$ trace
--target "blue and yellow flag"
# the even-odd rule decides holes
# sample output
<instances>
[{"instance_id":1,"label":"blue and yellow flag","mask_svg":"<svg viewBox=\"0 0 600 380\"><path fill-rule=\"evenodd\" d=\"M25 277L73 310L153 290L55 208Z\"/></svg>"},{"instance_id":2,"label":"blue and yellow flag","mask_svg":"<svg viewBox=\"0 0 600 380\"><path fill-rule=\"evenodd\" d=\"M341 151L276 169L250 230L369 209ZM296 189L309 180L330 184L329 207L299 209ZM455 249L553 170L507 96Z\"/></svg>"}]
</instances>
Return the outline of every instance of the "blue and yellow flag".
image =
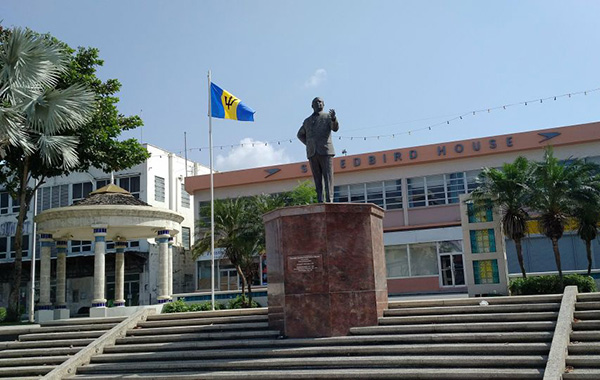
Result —
<instances>
[{"instance_id":1,"label":"blue and yellow flag","mask_svg":"<svg viewBox=\"0 0 600 380\"><path fill-rule=\"evenodd\" d=\"M211 116L217 118L222 118L243 121L254 121L254 115L255 111L241 102L239 99L227 91L222 89L213 83L211 83Z\"/></svg>"}]
</instances>

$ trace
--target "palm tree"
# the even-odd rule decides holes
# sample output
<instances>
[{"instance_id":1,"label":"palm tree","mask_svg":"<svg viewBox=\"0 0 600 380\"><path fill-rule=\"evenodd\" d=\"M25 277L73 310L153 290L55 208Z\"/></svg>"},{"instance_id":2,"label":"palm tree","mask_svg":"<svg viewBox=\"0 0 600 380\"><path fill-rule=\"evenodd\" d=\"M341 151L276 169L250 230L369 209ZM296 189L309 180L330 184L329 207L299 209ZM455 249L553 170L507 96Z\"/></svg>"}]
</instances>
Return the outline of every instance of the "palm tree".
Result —
<instances>
[{"instance_id":1,"label":"palm tree","mask_svg":"<svg viewBox=\"0 0 600 380\"><path fill-rule=\"evenodd\" d=\"M20 287L22 266L22 244L23 226L33 192L28 186L34 165L68 168L75 167L78 162L76 150L78 139L68 135L88 121L94 109L94 95L83 86L76 85L61 89L56 89L60 76L67 68L68 58L58 46L31 31L17 28L2 32L0 38L0 158L16 157L23 163L19 172L10 174L19 176L16 187L9 189L15 199L19 200L21 207L18 215L15 237L15 261L7 317L14 321L18 316L18 296Z\"/></svg>"},{"instance_id":2,"label":"palm tree","mask_svg":"<svg viewBox=\"0 0 600 380\"><path fill-rule=\"evenodd\" d=\"M588 265L587 276L591 275L592 261L591 242L598 236L598 225L600 222L600 176L598 174L591 179L590 184L591 189L585 187L583 192L575 194L575 206L572 215L576 223L578 236L585 242ZM594 165L591 169L598 173L600 172L600 168L595 164L588 163L588 165Z\"/></svg>"},{"instance_id":3,"label":"palm tree","mask_svg":"<svg viewBox=\"0 0 600 380\"><path fill-rule=\"evenodd\" d=\"M585 242L587 258L588 262L587 275L591 275L592 261L591 242L597 237L598 231L598 223L600 223L600 206L596 203L595 205L579 206L574 210L574 218L577 223L577 235Z\"/></svg>"},{"instance_id":4,"label":"palm tree","mask_svg":"<svg viewBox=\"0 0 600 380\"><path fill-rule=\"evenodd\" d=\"M250 288L252 278L246 277L251 273L248 267L252 265L252 261L260 245L260 236L256 236L256 230L254 214L254 209L251 198L236 198L232 199L214 200L214 247L223 249L226 257L231 261L242 281L242 296L246 295L246 288ZM192 253L196 257L211 249L211 237L210 224L200 220L201 236L192 249ZM210 208L206 207L201 212L203 217L210 216Z\"/></svg>"},{"instance_id":5,"label":"palm tree","mask_svg":"<svg viewBox=\"0 0 600 380\"><path fill-rule=\"evenodd\" d=\"M561 260L558 241L563 235L568 218L576 214L576 209L578 205L590 204L597 195L595 175L596 166L590 163L586 163L580 159L571 159L563 162L554 157L552 147L545 149L543 161L536 164L534 175L534 194L531 205L539 214L538 224L542 233L551 240L555 259L561 283L563 279Z\"/></svg>"},{"instance_id":6,"label":"palm tree","mask_svg":"<svg viewBox=\"0 0 600 380\"><path fill-rule=\"evenodd\" d=\"M523 278L526 277L521 243L526 234L526 222L529 217L526 207L529 201L531 194L530 184L532 176L532 166L526 158L520 156L512 163L504 163L501 170L493 168L484 168L478 178L478 186L472 193L473 198L480 208L487 201L492 200L499 207L502 217L501 223L506 236L515 241L516 251Z\"/></svg>"}]
</instances>

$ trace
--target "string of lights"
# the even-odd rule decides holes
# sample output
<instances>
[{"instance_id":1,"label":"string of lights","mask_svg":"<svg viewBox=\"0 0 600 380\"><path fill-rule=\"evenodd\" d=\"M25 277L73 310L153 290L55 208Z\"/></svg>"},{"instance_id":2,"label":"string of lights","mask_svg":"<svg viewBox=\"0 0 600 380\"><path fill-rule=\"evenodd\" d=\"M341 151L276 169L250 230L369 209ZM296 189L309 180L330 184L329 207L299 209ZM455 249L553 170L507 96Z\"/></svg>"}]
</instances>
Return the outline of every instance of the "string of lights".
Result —
<instances>
[{"instance_id":1,"label":"string of lights","mask_svg":"<svg viewBox=\"0 0 600 380\"><path fill-rule=\"evenodd\" d=\"M339 140L363 140L393 138L421 131L430 131L434 128L451 124L452 123L459 122L465 118L475 116L482 113L491 113L492 111L505 110L512 107L521 106L528 106L529 104L538 103L543 104L544 102L555 101L565 98L570 98L581 95L588 96L586 95L600 91L600 87L587 90L551 96L530 100L511 103L487 108L479 109L459 114L439 122L434 123L421 127L399 132L393 133L374 135L352 136L335 136ZM294 141L295 137L293 138L262 142L256 142L220 145L213 146L214 150L232 149L245 146L250 147L283 145ZM209 146L201 147L188 148L187 152L209 150ZM183 154L183 151L179 151L178 154ZM401 123L390 124L392 125L401 124Z\"/></svg>"}]
</instances>

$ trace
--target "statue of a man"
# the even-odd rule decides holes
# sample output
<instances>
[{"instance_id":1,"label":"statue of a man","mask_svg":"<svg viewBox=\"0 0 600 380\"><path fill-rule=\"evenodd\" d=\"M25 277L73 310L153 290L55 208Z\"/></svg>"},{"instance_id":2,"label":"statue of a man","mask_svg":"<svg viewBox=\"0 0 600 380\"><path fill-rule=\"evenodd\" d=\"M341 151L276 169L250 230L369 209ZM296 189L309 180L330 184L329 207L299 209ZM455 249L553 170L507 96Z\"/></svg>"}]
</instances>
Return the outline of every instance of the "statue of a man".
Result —
<instances>
[{"instance_id":1,"label":"statue of a man","mask_svg":"<svg viewBox=\"0 0 600 380\"><path fill-rule=\"evenodd\" d=\"M315 97L312 102L313 114L305 119L297 135L298 139L306 145L307 155L312 171L317 194L318 202L333 202L333 157L335 154L331 138L331 131L338 132L339 126L334 109L330 109L328 113L324 111L324 102L321 98ZM325 199L323 199L323 186L325 189Z\"/></svg>"}]
</instances>

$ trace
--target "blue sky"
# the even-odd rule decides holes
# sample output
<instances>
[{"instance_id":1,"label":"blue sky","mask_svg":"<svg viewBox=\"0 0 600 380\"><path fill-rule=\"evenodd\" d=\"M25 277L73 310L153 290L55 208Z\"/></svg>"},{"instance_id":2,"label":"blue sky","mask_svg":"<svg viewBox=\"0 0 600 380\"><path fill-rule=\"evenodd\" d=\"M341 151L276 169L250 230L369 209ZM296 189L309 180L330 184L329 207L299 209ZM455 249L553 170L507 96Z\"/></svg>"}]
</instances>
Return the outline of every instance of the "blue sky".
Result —
<instances>
[{"instance_id":1,"label":"blue sky","mask_svg":"<svg viewBox=\"0 0 600 380\"><path fill-rule=\"evenodd\" d=\"M353 154L596 121L600 121L600 91L538 103L540 98L600 88L600 33L597 28L600 1L297 1L287 0L265 1L65 1L3 0L0 4L0 17L4 26L27 26L39 32L48 32L72 46L97 46L106 65L98 72L101 79L118 78L122 83L119 108L123 114L141 114L146 126L125 135L182 154L187 131L188 158L208 166L208 149L197 150L208 145L207 92L207 70L212 70L213 81L256 110L255 123L213 120L214 145L227 147L215 149L216 169L225 170L305 160L304 147L295 137L303 119L311 113L310 102L316 95L324 98L326 108L336 108L341 127L333 142L339 155L344 150ZM462 120L426 129L465 112L538 99L527 104L469 116ZM360 138L395 134L393 138Z\"/></svg>"}]
</instances>

